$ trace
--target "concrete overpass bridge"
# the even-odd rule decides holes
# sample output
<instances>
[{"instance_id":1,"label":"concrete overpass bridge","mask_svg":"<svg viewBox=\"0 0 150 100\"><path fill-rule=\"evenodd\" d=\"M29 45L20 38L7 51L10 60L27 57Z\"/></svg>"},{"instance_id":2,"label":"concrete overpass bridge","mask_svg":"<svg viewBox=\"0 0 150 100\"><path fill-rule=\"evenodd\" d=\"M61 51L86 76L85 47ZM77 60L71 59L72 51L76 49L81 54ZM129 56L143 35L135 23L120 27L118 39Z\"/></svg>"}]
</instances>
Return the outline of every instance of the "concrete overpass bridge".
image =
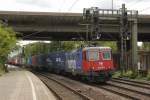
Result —
<instances>
[{"instance_id":1,"label":"concrete overpass bridge","mask_svg":"<svg viewBox=\"0 0 150 100\"><path fill-rule=\"evenodd\" d=\"M83 21L82 13L67 13L47 12L30 12L8 11L0 11L0 20L1 20L10 26L17 32L17 37L26 40L85 40L87 31ZM100 22L101 28L101 35L102 33L100 40L111 40L115 41L119 39L120 28L119 23L119 18L116 16L110 16L106 17L100 17L101 19L101 24ZM138 18L138 41L150 41L150 15L139 15ZM132 30L130 23L129 24L130 33Z\"/></svg>"}]
</instances>

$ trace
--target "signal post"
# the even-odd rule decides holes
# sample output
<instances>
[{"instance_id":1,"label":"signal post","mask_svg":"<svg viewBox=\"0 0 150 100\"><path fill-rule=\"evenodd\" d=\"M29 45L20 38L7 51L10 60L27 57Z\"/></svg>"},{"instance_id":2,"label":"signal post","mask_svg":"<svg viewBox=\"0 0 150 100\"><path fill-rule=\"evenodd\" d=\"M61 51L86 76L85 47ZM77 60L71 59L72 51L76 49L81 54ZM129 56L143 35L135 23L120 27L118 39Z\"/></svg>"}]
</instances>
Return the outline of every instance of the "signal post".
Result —
<instances>
[{"instance_id":1,"label":"signal post","mask_svg":"<svg viewBox=\"0 0 150 100\"><path fill-rule=\"evenodd\" d=\"M100 9L96 7L86 8L84 8L83 15L83 19L86 24L88 24L89 27L87 27L90 32L90 35L86 36L90 39L88 40L100 40L101 38L101 33L103 29L103 26L105 23L102 24L103 20L107 20L106 19L114 21L114 19L120 28L120 34L118 37L120 52L120 68L123 70L127 68L127 59L126 54L127 56L127 51L129 50L131 54L130 55L131 62L130 66L132 66L131 70L136 70L137 68L137 36L138 28L137 24L138 20L137 21L138 16L138 12L134 10L127 10L127 8L125 8L125 4L122 4L122 8L118 9L120 10L112 9ZM128 24L131 23L131 25Z\"/></svg>"}]
</instances>

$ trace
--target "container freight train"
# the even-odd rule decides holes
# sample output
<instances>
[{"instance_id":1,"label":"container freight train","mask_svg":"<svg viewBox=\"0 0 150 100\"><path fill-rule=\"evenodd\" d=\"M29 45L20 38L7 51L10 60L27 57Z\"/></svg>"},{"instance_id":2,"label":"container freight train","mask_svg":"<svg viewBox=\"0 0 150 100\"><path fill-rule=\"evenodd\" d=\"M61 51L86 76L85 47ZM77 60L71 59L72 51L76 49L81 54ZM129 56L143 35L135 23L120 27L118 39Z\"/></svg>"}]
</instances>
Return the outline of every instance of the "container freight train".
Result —
<instances>
[{"instance_id":1,"label":"container freight train","mask_svg":"<svg viewBox=\"0 0 150 100\"><path fill-rule=\"evenodd\" d=\"M104 82L110 79L112 75L113 66L112 53L111 48L107 47L85 47L83 48L69 52L63 52L65 51L58 52L54 52L47 54L45 54L35 55L28 58L27 63L28 66L32 66L32 68L37 69L43 69L60 74L73 75L71 76L80 78L79 77L85 80L87 80L91 82Z\"/></svg>"}]
</instances>

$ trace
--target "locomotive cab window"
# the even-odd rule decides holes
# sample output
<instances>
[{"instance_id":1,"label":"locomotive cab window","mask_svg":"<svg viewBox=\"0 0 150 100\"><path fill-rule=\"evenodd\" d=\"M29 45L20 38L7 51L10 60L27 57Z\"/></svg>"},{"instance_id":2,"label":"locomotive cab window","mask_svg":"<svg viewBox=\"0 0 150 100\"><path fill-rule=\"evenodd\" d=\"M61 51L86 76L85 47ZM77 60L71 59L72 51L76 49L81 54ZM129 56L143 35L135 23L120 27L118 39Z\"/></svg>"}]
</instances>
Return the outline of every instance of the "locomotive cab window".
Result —
<instances>
[{"instance_id":1,"label":"locomotive cab window","mask_svg":"<svg viewBox=\"0 0 150 100\"><path fill-rule=\"evenodd\" d=\"M103 60L110 60L111 59L111 55L110 51L103 51Z\"/></svg>"},{"instance_id":2,"label":"locomotive cab window","mask_svg":"<svg viewBox=\"0 0 150 100\"><path fill-rule=\"evenodd\" d=\"M99 52L96 50L88 50L86 54L87 54L87 60L93 61L98 60L99 60Z\"/></svg>"}]
</instances>

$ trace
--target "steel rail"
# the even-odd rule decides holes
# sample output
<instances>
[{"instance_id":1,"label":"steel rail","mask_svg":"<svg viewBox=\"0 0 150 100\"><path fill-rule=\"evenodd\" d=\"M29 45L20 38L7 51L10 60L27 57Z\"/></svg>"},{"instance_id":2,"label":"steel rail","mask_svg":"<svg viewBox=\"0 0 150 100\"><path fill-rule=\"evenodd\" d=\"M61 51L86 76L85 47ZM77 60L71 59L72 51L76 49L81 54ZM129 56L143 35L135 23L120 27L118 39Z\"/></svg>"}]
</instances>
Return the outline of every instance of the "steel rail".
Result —
<instances>
[{"instance_id":1,"label":"steel rail","mask_svg":"<svg viewBox=\"0 0 150 100\"><path fill-rule=\"evenodd\" d=\"M82 98L84 99L82 100L93 100L93 99L79 92L68 86L60 82L55 79L49 77L44 74L38 73L37 74L42 76L57 83L62 86L73 92L75 94L81 97ZM58 98L59 98L59 97L58 96Z\"/></svg>"},{"instance_id":2,"label":"steel rail","mask_svg":"<svg viewBox=\"0 0 150 100\"><path fill-rule=\"evenodd\" d=\"M144 95L150 97L150 94L148 93L143 92L132 89L121 86L113 84L108 82L107 84L110 86L111 86L123 89L124 90L130 91L136 93Z\"/></svg>"},{"instance_id":3,"label":"steel rail","mask_svg":"<svg viewBox=\"0 0 150 100\"><path fill-rule=\"evenodd\" d=\"M117 80L127 81L135 83L137 83L145 85L150 85L150 83L148 82L146 82L142 81L144 82L140 81L134 80L122 78L111 78Z\"/></svg>"},{"instance_id":4,"label":"steel rail","mask_svg":"<svg viewBox=\"0 0 150 100\"><path fill-rule=\"evenodd\" d=\"M115 82L124 84L131 85L137 87L143 88L146 89L150 89L150 86L145 86L145 84L143 84L135 83L123 80L117 80L113 79L110 81Z\"/></svg>"}]
</instances>

